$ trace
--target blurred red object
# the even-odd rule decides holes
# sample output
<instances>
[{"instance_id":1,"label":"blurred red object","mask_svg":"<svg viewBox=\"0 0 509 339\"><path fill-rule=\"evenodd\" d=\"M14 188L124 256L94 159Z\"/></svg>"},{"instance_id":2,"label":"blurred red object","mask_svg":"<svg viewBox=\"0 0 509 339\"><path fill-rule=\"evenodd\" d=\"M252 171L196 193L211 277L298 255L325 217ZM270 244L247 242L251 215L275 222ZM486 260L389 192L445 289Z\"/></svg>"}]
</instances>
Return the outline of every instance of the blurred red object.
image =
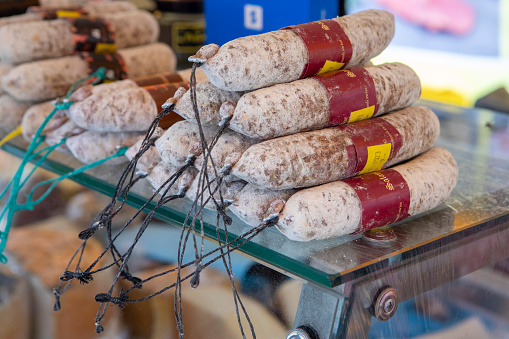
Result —
<instances>
[{"instance_id":1,"label":"blurred red object","mask_svg":"<svg viewBox=\"0 0 509 339\"><path fill-rule=\"evenodd\" d=\"M475 22L475 12L472 6L463 0L408 0L404 1L398 0L377 0L382 5L388 8L390 11L408 21L423 27L428 30L434 32L446 32L457 35L464 35L468 33L473 29Z\"/></svg>"}]
</instances>

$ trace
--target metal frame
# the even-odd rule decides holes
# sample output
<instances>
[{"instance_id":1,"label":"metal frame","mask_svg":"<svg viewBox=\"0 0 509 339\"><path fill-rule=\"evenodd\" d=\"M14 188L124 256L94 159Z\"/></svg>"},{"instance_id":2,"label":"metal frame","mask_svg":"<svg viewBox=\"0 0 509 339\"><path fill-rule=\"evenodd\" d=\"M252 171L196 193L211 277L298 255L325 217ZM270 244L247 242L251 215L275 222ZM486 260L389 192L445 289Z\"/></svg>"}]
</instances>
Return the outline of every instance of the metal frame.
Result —
<instances>
[{"instance_id":1,"label":"metal frame","mask_svg":"<svg viewBox=\"0 0 509 339\"><path fill-rule=\"evenodd\" d=\"M399 302L407 300L487 266L509 257L509 215L497 220L493 220L486 222L489 228L448 244L441 244L435 249L426 253L425 256L418 256L389 267L361 277L332 289L328 289L311 283L305 283L302 289L294 327L307 326L314 329L319 339L335 338L367 338L372 316L377 313L375 301L381 290L387 287L391 287L399 293ZM480 254L479 249L483 249L482 255L476 257L473 253Z\"/></svg>"}]
</instances>

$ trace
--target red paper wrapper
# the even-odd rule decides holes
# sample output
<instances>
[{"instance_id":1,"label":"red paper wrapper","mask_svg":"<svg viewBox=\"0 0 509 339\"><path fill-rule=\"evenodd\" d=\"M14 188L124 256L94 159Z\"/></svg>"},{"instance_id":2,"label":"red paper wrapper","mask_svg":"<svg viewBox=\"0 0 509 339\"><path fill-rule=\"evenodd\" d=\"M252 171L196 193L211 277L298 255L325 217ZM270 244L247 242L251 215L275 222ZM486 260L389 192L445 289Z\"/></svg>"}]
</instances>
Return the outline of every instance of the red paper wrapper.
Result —
<instances>
[{"instance_id":1,"label":"red paper wrapper","mask_svg":"<svg viewBox=\"0 0 509 339\"><path fill-rule=\"evenodd\" d=\"M154 100L159 111L168 98L172 97L179 87L184 87L188 88L187 84L181 83L176 84L174 83L167 83L163 84L142 87L148 91ZM179 115L172 111L161 119L158 126L164 129L168 128L176 122L184 119Z\"/></svg>"},{"instance_id":2,"label":"red paper wrapper","mask_svg":"<svg viewBox=\"0 0 509 339\"><path fill-rule=\"evenodd\" d=\"M408 211L410 203L410 193L408 185L400 173L392 169L389 169L342 180L355 190L361 202L362 210L361 228L355 233L360 233L375 228L391 224L409 217Z\"/></svg>"},{"instance_id":3,"label":"red paper wrapper","mask_svg":"<svg viewBox=\"0 0 509 339\"><path fill-rule=\"evenodd\" d=\"M352 56L352 46L348 37L339 24L334 20L330 19L286 27L281 29L290 29L300 36L307 48L308 52L308 62L300 77L303 78L311 76L339 70L345 67L349 62Z\"/></svg>"},{"instance_id":4,"label":"red paper wrapper","mask_svg":"<svg viewBox=\"0 0 509 339\"><path fill-rule=\"evenodd\" d=\"M96 71L101 67L105 67L107 69L105 82L109 82L119 80L123 80L127 78L127 68L124 60L119 53L105 54L98 54L86 52L78 53L82 59L87 62L89 68L88 70L89 74L90 74Z\"/></svg>"},{"instance_id":5,"label":"red paper wrapper","mask_svg":"<svg viewBox=\"0 0 509 339\"><path fill-rule=\"evenodd\" d=\"M382 119L371 119L373 120L362 121L337 127L345 132L352 140L354 144L347 147L349 161L348 165L349 173L356 174L362 174L380 170L385 167L386 162L394 158L401 147L402 142L401 135L394 126Z\"/></svg>"},{"instance_id":6,"label":"red paper wrapper","mask_svg":"<svg viewBox=\"0 0 509 339\"><path fill-rule=\"evenodd\" d=\"M138 86L142 87L155 85L167 83L185 83L181 76L177 73L173 72L168 72L166 73L159 74L133 79Z\"/></svg>"},{"instance_id":7,"label":"red paper wrapper","mask_svg":"<svg viewBox=\"0 0 509 339\"><path fill-rule=\"evenodd\" d=\"M347 70L332 72L313 77L322 83L328 94L330 111L329 126L333 126L343 124L350 123L367 119L371 117L377 113L378 107L374 82L368 71L361 67L355 67Z\"/></svg>"},{"instance_id":8,"label":"red paper wrapper","mask_svg":"<svg viewBox=\"0 0 509 339\"><path fill-rule=\"evenodd\" d=\"M181 87L189 88L186 84L182 83L163 83L165 84L160 84L147 86L143 86L144 89L148 91L154 100L159 110L163 104L167 101L168 98L172 97L177 90Z\"/></svg>"},{"instance_id":9,"label":"red paper wrapper","mask_svg":"<svg viewBox=\"0 0 509 339\"><path fill-rule=\"evenodd\" d=\"M75 51L87 51L97 53L113 53L116 49L115 38L113 30L108 22L101 18L66 18L72 23L73 42Z\"/></svg>"}]
</instances>

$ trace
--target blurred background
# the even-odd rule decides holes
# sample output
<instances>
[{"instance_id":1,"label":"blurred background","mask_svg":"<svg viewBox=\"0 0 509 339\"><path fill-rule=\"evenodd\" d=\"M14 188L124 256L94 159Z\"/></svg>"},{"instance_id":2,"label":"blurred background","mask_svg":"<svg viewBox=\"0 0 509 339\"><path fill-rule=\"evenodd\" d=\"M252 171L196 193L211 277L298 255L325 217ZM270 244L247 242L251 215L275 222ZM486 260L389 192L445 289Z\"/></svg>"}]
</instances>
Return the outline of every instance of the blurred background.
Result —
<instances>
[{"instance_id":1,"label":"blurred background","mask_svg":"<svg viewBox=\"0 0 509 339\"><path fill-rule=\"evenodd\" d=\"M158 20L161 30L159 40L171 46L178 58L177 69L184 69L192 66L186 59L206 43L222 44L238 37L272 31L286 26L348 14L371 8L389 10L396 17L396 34L389 47L372 61L376 64L394 61L406 63L417 71L423 84L422 98L463 107L480 107L509 113L509 0L329 0L294 0L290 3L286 1L262 0L245 1L241 0L131 0L138 8L150 11ZM388 322L372 321L369 338L509 338L509 265L507 261L489 267L401 304L397 315ZM301 283L238 255L233 255L236 282L250 305L252 317L258 319L261 338L279 338L291 329L297 306ZM31 232L44 234L49 229L65 239L65 232L53 226L66 220L75 233L100 211L108 201L106 197L67 181L34 212L24 212L18 215L14 227L18 229L34 226ZM189 338L235 338L238 333L231 329L236 327L231 299L231 288L223 268L219 265L211 268L205 277L203 292L184 301L193 316L185 319ZM175 338L172 295L145 304L130 305L122 314L122 324L111 337L120 338ZM160 239L177 239L180 231L156 223L144 237L133 268L143 277L167 265L174 265L176 241L170 245ZM31 294L19 283L21 274L12 267L0 275L0 321L8 322L0 327L0 338L21 338L28 333L26 328L20 334L4 331L14 311L22 321L22 310L6 310L10 299L4 297L18 286L20 297ZM28 7L40 5L39 1L0 0L0 17L24 13ZM1 151L0 156L0 190L4 188L17 168L18 159ZM21 233L13 241L12 250L22 258L37 247ZM52 173L41 171L34 180L41 181L53 177ZM83 5L85 0L61 1L62 6ZM41 326L55 326L55 320L41 319ZM210 331L211 318L215 324L213 334L203 335L204 331ZM48 271L35 269L39 280ZM44 298L52 295L47 283ZM45 248L45 255L59 249ZM30 337L41 337L40 333L31 332ZM65 324L74 320L67 318ZM76 322L83 320L78 315Z\"/></svg>"}]
</instances>

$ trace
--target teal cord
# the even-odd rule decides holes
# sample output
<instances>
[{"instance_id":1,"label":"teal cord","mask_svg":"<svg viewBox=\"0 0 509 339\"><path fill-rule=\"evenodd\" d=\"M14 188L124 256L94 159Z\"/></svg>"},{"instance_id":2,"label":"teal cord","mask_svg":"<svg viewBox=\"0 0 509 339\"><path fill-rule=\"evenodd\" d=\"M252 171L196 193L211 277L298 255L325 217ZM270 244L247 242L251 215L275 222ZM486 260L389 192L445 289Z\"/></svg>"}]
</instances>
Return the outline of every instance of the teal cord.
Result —
<instances>
[{"instance_id":1,"label":"teal cord","mask_svg":"<svg viewBox=\"0 0 509 339\"><path fill-rule=\"evenodd\" d=\"M53 150L66 140L63 140L55 145L34 153L37 148L44 142L45 136L41 135L49 120L54 116L57 111L69 109L73 102L69 99L76 89L82 84L87 83L94 85L105 79L106 73L106 69L103 66L89 76L80 80L73 84L63 100L56 103L54 109L45 119L41 125L37 130L31 142L28 147L19 167L12 179L0 195L1 200L11 188L11 193L5 207L0 215L0 222L6 215L5 228L0 233L0 263L7 263L7 258L3 253L11 226L14 213L25 208L32 210L35 205L43 201L60 181L73 175L78 174L86 170L99 165L114 157L122 156L125 152L124 148L118 150L114 155L78 169L62 176L37 185L32 189L28 197L29 199L25 204L19 205L16 202L20 191L37 167L41 165ZM36 188L45 183L54 182L54 184L49 187L42 197L35 201L31 201L33 192ZM34 167L26 177L22 180L23 173L26 166L29 162L44 152L46 152L37 162Z\"/></svg>"}]
</instances>

